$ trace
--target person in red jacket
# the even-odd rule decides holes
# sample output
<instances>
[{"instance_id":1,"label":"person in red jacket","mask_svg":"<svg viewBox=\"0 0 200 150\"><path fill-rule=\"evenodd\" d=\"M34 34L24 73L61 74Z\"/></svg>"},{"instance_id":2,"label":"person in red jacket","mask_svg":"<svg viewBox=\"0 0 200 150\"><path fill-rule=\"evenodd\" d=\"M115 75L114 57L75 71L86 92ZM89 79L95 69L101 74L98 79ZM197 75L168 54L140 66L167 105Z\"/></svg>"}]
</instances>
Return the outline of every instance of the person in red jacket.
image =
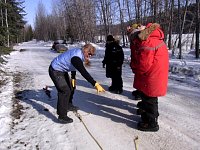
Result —
<instances>
[{"instance_id":1,"label":"person in red jacket","mask_svg":"<svg viewBox=\"0 0 200 150\"><path fill-rule=\"evenodd\" d=\"M139 108L137 113L141 115L141 120L138 124L138 129L144 131L159 131L158 118L159 114L158 109L158 97L166 95L167 89L168 77L169 61L168 50L166 45L164 42L164 34L159 24L155 23L149 23L146 27L141 25L137 27L135 32L128 30L130 34L131 48L131 63L130 65L132 70L135 74L133 87L141 92L140 94L142 101L138 102L137 107ZM126 28L129 29L131 28Z\"/></svg>"},{"instance_id":2,"label":"person in red jacket","mask_svg":"<svg viewBox=\"0 0 200 150\"><path fill-rule=\"evenodd\" d=\"M139 35L140 31L145 29L145 26L144 26L140 24L132 24L131 28L129 25L127 28L127 32L130 43L130 47L132 47L134 44L134 38L138 38L138 33ZM136 90L132 91L132 95L133 95L135 100L141 100L140 92L137 88ZM133 49L131 52L131 60L133 61L136 59L133 57L137 57L137 55L135 55L135 51ZM133 69L133 72L135 75L134 71Z\"/></svg>"}]
</instances>

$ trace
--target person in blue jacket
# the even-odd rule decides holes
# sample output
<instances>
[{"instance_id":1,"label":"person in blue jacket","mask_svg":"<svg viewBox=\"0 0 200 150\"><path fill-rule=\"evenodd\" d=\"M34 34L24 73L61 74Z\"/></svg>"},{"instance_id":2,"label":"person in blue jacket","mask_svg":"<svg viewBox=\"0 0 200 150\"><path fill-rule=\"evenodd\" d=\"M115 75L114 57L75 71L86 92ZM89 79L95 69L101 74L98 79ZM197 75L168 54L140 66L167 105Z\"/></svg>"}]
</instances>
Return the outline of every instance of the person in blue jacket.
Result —
<instances>
[{"instance_id":1,"label":"person in blue jacket","mask_svg":"<svg viewBox=\"0 0 200 150\"><path fill-rule=\"evenodd\" d=\"M98 93L100 92L104 92L105 91L103 87L97 82L95 81L85 68L83 62L85 62L85 65L89 65L90 61L89 62L89 58L95 54L95 47L94 47L90 44L86 44L81 48L76 48L70 49L61 54L55 58L54 58L49 67L49 74L56 88L58 93L57 112L58 116L58 120L62 123L69 123L73 122L73 119L67 116L68 111L76 109L76 107L72 104L72 100L74 92L76 80L76 70L78 70L85 79L95 87ZM71 72L71 79L69 76L68 72Z\"/></svg>"}]
</instances>

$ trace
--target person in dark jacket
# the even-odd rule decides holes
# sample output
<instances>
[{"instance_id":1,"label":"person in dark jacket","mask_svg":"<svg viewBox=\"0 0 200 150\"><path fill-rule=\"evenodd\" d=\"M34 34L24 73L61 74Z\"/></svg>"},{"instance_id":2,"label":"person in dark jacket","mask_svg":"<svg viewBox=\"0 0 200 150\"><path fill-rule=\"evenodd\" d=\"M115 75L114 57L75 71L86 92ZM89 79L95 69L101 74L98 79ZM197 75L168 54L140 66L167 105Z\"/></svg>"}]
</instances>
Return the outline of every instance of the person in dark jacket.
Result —
<instances>
[{"instance_id":1,"label":"person in dark jacket","mask_svg":"<svg viewBox=\"0 0 200 150\"><path fill-rule=\"evenodd\" d=\"M141 92L140 94L142 101L138 102L137 106L138 108L138 114L140 114L142 120L138 124L138 129L144 131L159 131L158 118L159 114L158 109L158 97L166 95L167 89L168 77L169 61L168 50L166 45L164 42L164 34L159 24L155 23L150 23L146 26L142 26L138 27L139 33L137 34L137 38L130 36L130 41L134 43L131 46L131 54L133 54L131 60L131 69L135 74L133 87Z\"/></svg>"},{"instance_id":2,"label":"person in dark jacket","mask_svg":"<svg viewBox=\"0 0 200 150\"><path fill-rule=\"evenodd\" d=\"M112 35L108 35L107 38L105 53L105 54L104 58L102 62L103 63L103 67L104 69L106 65L106 76L107 78L111 78L111 86L109 87L109 91L115 92L115 93L119 94L123 92L123 88L122 71L122 66L124 59L124 53L122 48L119 44L119 42L118 42L114 39Z\"/></svg>"},{"instance_id":3,"label":"person in dark jacket","mask_svg":"<svg viewBox=\"0 0 200 150\"><path fill-rule=\"evenodd\" d=\"M98 93L100 92L104 92L105 91L101 85L92 78L92 77L87 71L84 66L83 62L85 62L88 66L89 62L89 58L95 53L95 47L94 47L90 44L85 44L82 49L78 48L70 49L67 51L54 58L49 67L49 74L58 92L57 112L58 116L58 120L62 123L69 123L73 122L73 119L68 117L67 113L70 109L72 110L76 107L72 104L72 100L74 92L76 80L76 70L78 70L81 74L91 85L95 87ZM68 72L71 72L71 80L68 73Z\"/></svg>"}]
</instances>

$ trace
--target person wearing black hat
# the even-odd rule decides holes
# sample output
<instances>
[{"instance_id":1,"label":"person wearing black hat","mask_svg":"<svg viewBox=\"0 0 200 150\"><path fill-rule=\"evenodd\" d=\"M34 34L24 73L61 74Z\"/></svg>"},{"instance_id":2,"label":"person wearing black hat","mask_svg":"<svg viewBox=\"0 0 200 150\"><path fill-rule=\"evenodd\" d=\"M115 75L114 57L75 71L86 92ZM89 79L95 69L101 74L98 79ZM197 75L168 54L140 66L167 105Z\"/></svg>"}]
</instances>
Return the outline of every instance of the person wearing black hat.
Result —
<instances>
[{"instance_id":1,"label":"person wearing black hat","mask_svg":"<svg viewBox=\"0 0 200 150\"><path fill-rule=\"evenodd\" d=\"M103 64L103 68L107 67L106 68L106 76L107 78L111 78L111 86L109 87L109 91L111 91L115 93L119 94L123 92L123 88L122 71L122 66L124 59L124 53L122 48L119 44L114 38L112 35L108 35L107 38L106 45L105 54L104 58L102 62Z\"/></svg>"}]
</instances>

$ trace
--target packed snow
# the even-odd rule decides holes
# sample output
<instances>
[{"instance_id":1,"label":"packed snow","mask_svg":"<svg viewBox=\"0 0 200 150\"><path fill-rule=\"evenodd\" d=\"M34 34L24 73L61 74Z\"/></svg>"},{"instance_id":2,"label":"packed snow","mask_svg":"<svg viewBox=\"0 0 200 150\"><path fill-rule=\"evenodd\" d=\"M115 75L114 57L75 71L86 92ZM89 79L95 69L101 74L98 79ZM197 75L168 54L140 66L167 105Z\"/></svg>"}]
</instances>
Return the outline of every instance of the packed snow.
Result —
<instances>
[{"instance_id":1,"label":"packed snow","mask_svg":"<svg viewBox=\"0 0 200 150\"><path fill-rule=\"evenodd\" d=\"M200 150L200 94L199 90L200 82L200 60L195 59L192 50L188 53L184 53L184 59L180 59L170 58L170 64L168 90L167 95L159 98L159 120L160 130L157 132L142 132L137 130L137 123L140 118L136 114L136 106L137 102L131 94L133 90L133 81L134 75L129 67L130 57L130 48L124 48L125 58L122 77L124 84L123 88L124 90L122 94L116 94L108 92L97 94L95 88L90 85L78 72L77 75L77 85L73 101L75 105L79 107L78 113L70 112L68 114L74 121L69 124L60 124L57 120L56 108L57 96L56 90L48 74L48 68L50 63L58 54L50 49L51 43L44 42L30 41L18 45L14 47L15 51L9 55L1 56L5 61L0 67L1 81L4 85L0 87L0 150L76 150L96 150L100 149L111 150L131 150L135 149L142 150ZM102 61L104 54L104 44L93 44L97 50L95 56L91 58L91 67L87 68L88 71L93 77L97 81L107 90L110 85L111 80L105 77L105 68L102 68ZM51 92L51 97L48 97L43 89L46 85ZM69 48L75 47L79 47L85 43L69 45ZM171 50L169 54L171 57Z\"/></svg>"}]
</instances>

